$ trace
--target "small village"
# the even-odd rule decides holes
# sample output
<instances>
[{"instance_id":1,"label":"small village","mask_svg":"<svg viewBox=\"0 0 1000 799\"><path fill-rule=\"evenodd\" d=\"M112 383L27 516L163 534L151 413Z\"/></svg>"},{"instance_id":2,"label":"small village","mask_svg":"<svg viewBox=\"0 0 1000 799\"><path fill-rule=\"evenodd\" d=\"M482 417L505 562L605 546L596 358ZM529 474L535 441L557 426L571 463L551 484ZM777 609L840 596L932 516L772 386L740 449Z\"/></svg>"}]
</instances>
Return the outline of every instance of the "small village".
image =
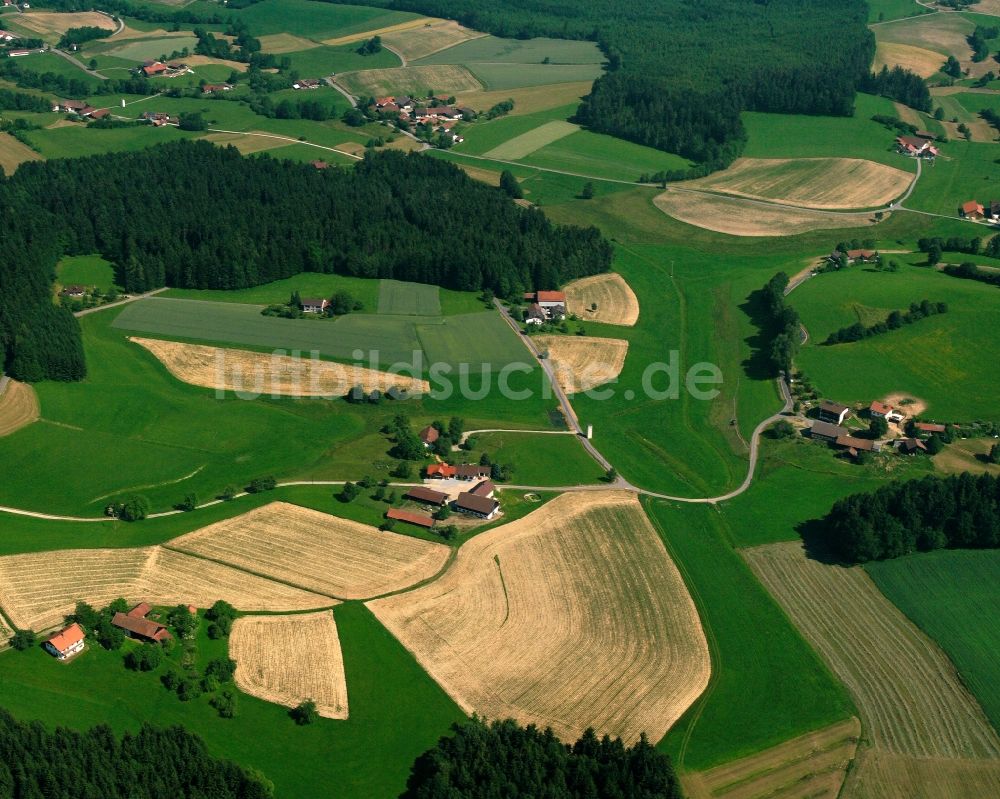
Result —
<instances>
[{"instance_id":1,"label":"small village","mask_svg":"<svg viewBox=\"0 0 1000 799\"><path fill-rule=\"evenodd\" d=\"M476 114L471 108L454 106L455 97L447 95L435 95L418 99L408 96L397 97L389 96L375 98L374 103L375 110L383 119L393 122L402 129L411 131L418 126L433 134L447 137L453 143L461 143L465 139L454 130L460 121L472 121Z\"/></svg>"}]
</instances>

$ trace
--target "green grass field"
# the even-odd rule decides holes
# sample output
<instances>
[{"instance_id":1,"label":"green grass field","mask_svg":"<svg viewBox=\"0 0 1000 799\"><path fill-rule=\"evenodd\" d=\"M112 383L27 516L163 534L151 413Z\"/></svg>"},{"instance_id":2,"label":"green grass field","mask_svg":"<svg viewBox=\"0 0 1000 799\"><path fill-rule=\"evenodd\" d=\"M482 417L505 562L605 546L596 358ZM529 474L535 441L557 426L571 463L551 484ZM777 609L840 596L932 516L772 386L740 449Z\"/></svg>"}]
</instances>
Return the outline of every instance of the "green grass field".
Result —
<instances>
[{"instance_id":1,"label":"green grass field","mask_svg":"<svg viewBox=\"0 0 1000 799\"><path fill-rule=\"evenodd\" d=\"M914 0L869 0L869 22L875 22L895 20L930 12L930 10L917 4Z\"/></svg>"},{"instance_id":2,"label":"green grass field","mask_svg":"<svg viewBox=\"0 0 1000 799\"><path fill-rule=\"evenodd\" d=\"M486 153L486 157L502 160L520 160L534 152L550 144L579 131L579 126L563 120L554 120L545 123L525 133L515 137L503 143Z\"/></svg>"},{"instance_id":3,"label":"green grass field","mask_svg":"<svg viewBox=\"0 0 1000 799\"><path fill-rule=\"evenodd\" d=\"M297 727L283 708L240 693L236 719L220 719L204 697L184 704L160 685L157 673L137 673L124 670L121 652L106 652L93 645L69 665L58 663L39 648L26 653L8 652L0 655L4 678L0 683L0 704L19 718L82 729L108 723L116 732L135 731L142 722L182 725L205 739L211 753L260 770L275 784L276 799L314 796L318 785L337 785L337 796L352 799L395 796L403 789L412 761L464 715L362 605L351 603L338 606L335 612L349 690L350 718L344 721L321 720L307 727Z\"/></svg>"},{"instance_id":4,"label":"green grass field","mask_svg":"<svg viewBox=\"0 0 1000 799\"><path fill-rule=\"evenodd\" d=\"M87 286L94 286L107 292L115 283L113 265L98 255L67 256L61 260L57 266L57 279L62 285L77 284Z\"/></svg>"},{"instance_id":5,"label":"green grass field","mask_svg":"<svg viewBox=\"0 0 1000 799\"><path fill-rule=\"evenodd\" d=\"M333 274L302 273L292 277L244 289L225 290L169 289L158 296L169 298L262 305L286 303L293 292L298 291L302 297L328 297L339 291L344 291L364 304L363 313L373 313L377 310L379 294L379 281Z\"/></svg>"},{"instance_id":6,"label":"green grass field","mask_svg":"<svg viewBox=\"0 0 1000 799\"><path fill-rule=\"evenodd\" d=\"M441 310L438 286L392 280L380 280L379 284L377 309L379 314L392 314L416 316L440 316Z\"/></svg>"},{"instance_id":7,"label":"green grass field","mask_svg":"<svg viewBox=\"0 0 1000 799\"><path fill-rule=\"evenodd\" d=\"M958 209L961 204L972 199L988 203L993 197L994 188L1000 176L1000 164L995 163L1000 154L1000 148L991 143L979 142L953 141L944 146L948 159L936 159L933 166L925 165L916 189L906 205L912 209L958 217ZM963 236L968 237L978 236L985 237L992 231L989 227L966 224Z\"/></svg>"},{"instance_id":8,"label":"green grass field","mask_svg":"<svg viewBox=\"0 0 1000 799\"><path fill-rule=\"evenodd\" d=\"M825 726L850 716L853 708L847 694L801 637L728 542L726 526L713 508L651 501L645 504L670 554L677 565L698 608L712 657L712 677L709 687L659 744L682 770L697 771L762 750L800 734Z\"/></svg>"},{"instance_id":9,"label":"green grass field","mask_svg":"<svg viewBox=\"0 0 1000 799\"><path fill-rule=\"evenodd\" d=\"M479 372L486 364L495 371L503 369L509 365L528 365L535 369L535 361L504 320L495 311L482 311L477 313L458 314L427 322L416 324L416 332L430 365L439 364L450 365L456 369L467 366L471 373Z\"/></svg>"},{"instance_id":10,"label":"green grass field","mask_svg":"<svg viewBox=\"0 0 1000 799\"><path fill-rule=\"evenodd\" d=\"M281 33L288 33L318 41L348 35L397 24L418 18L419 15L367 7L310 2L306 0L264 0L239 11L234 14L247 24L252 34L256 36Z\"/></svg>"},{"instance_id":11,"label":"green grass field","mask_svg":"<svg viewBox=\"0 0 1000 799\"><path fill-rule=\"evenodd\" d=\"M865 564L865 568L883 593L942 648L955 664L964 683L978 700L995 728L1000 730L1000 669L995 654L1000 643L1000 615L996 611L1000 601L1000 550L953 550L924 553L893 560Z\"/></svg>"},{"instance_id":12,"label":"green grass field","mask_svg":"<svg viewBox=\"0 0 1000 799\"><path fill-rule=\"evenodd\" d=\"M99 79L93 77L68 60L54 53L47 52L43 53L33 53L19 58L18 63L26 69L42 73L50 72L59 75L81 81L87 84L96 86L100 83Z\"/></svg>"},{"instance_id":13,"label":"green grass field","mask_svg":"<svg viewBox=\"0 0 1000 799\"><path fill-rule=\"evenodd\" d=\"M953 278L929 268L904 264L898 273L881 273L861 267L818 276L794 291L790 299L810 333L810 343L801 351L796 364L813 379L822 394L844 402L868 402L898 390L909 393L928 402L928 415L959 420L998 418L999 411L991 400L993 378L983 366L981 348L995 347L1000 326L1000 294L991 286ZM857 305L878 309L906 309L911 302L926 299L948 303L948 313L924 319L901 329L855 343L826 346L820 344L832 330L858 322ZM919 263L921 255L909 259Z\"/></svg>"},{"instance_id":14,"label":"green grass field","mask_svg":"<svg viewBox=\"0 0 1000 799\"><path fill-rule=\"evenodd\" d=\"M47 158L80 157L112 152L135 151L183 138L190 138L192 134L184 132L172 127L156 128L145 126L111 129L85 128L82 124L78 126L35 130L30 131L26 134L31 143Z\"/></svg>"},{"instance_id":15,"label":"green grass field","mask_svg":"<svg viewBox=\"0 0 1000 799\"><path fill-rule=\"evenodd\" d=\"M286 54L292 61L292 68L299 72L302 77L321 77L345 71L397 67L401 65L400 59L390 51L384 48L380 52L366 56L357 54L358 44L349 44L336 46L323 46Z\"/></svg>"},{"instance_id":16,"label":"green grass field","mask_svg":"<svg viewBox=\"0 0 1000 799\"><path fill-rule=\"evenodd\" d=\"M576 110L578 102L531 114L502 117L492 120L478 122L465 128L466 141L455 148L455 152L461 152L482 155L517 137L524 135L550 122L557 121L566 121Z\"/></svg>"},{"instance_id":17,"label":"green grass field","mask_svg":"<svg viewBox=\"0 0 1000 799\"><path fill-rule=\"evenodd\" d=\"M169 58L171 53L186 49L193 51L198 40L193 35L158 38L150 38L138 39L107 51L106 55L136 62L147 60L155 60L165 56Z\"/></svg>"},{"instance_id":18,"label":"green grass field","mask_svg":"<svg viewBox=\"0 0 1000 799\"><path fill-rule=\"evenodd\" d=\"M575 435L545 435L502 432L475 435L471 458L475 462L480 453L488 453L493 462L513 466L512 483L524 485L539 485L566 486L596 482L604 476L603 470L586 452Z\"/></svg>"},{"instance_id":19,"label":"green grass field","mask_svg":"<svg viewBox=\"0 0 1000 799\"><path fill-rule=\"evenodd\" d=\"M522 159L525 164L611 179L637 181L644 172L650 174L666 170L682 170L690 167L691 163L682 157L606 135L584 130L580 130L532 152Z\"/></svg>"},{"instance_id":20,"label":"green grass field","mask_svg":"<svg viewBox=\"0 0 1000 799\"><path fill-rule=\"evenodd\" d=\"M503 90L579 81L595 80L603 74L603 67L599 64L557 64L471 63L466 65L475 77L489 90Z\"/></svg>"},{"instance_id":21,"label":"green grass field","mask_svg":"<svg viewBox=\"0 0 1000 799\"><path fill-rule=\"evenodd\" d=\"M891 100L858 93L855 103L855 115L851 117L831 117L771 114L745 112L742 117L748 133L748 143L743 156L759 158L850 157L869 159L909 171L916 171L912 161L895 153L894 144L896 133L870 119L874 114L897 116ZM945 154L950 156L952 145L946 145Z\"/></svg>"},{"instance_id":22,"label":"green grass field","mask_svg":"<svg viewBox=\"0 0 1000 799\"><path fill-rule=\"evenodd\" d=\"M493 63L508 63L540 65L547 57L552 64L601 64L606 60L595 42L543 38L521 39L507 39L491 36L487 36L462 43L414 61L415 64L467 64L480 62Z\"/></svg>"}]
</instances>

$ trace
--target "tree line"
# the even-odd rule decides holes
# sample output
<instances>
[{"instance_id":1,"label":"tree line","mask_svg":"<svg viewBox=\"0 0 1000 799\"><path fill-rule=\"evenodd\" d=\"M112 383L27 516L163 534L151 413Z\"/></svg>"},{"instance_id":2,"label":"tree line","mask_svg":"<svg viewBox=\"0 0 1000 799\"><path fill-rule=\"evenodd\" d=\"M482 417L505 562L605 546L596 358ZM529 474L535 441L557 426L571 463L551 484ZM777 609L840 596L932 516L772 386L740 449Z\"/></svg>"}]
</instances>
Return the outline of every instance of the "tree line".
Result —
<instances>
[{"instance_id":1,"label":"tree line","mask_svg":"<svg viewBox=\"0 0 1000 799\"><path fill-rule=\"evenodd\" d=\"M891 483L871 492L855 494L838 501L821 522L823 536L830 549L845 561L853 563L894 558L915 552L946 548L995 548L1000 546L1000 478L987 474L976 476L965 473L942 478L931 476L907 482Z\"/></svg>"},{"instance_id":2,"label":"tree line","mask_svg":"<svg viewBox=\"0 0 1000 799\"><path fill-rule=\"evenodd\" d=\"M884 65L879 73L870 73L859 82L858 87L861 91L890 98L918 110L928 113L932 111L932 99L925 81L918 75L899 66L890 69Z\"/></svg>"},{"instance_id":3,"label":"tree line","mask_svg":"<svg viewBox=\"0 0 1000 799\"><path fill-rule=\"evenodd\" d=\"M756 309L755 321L759 328L762 344L758 348L767 365L770 376L776 377L780 373L790 374L794 358L800 346L800 318L796 310L786 302L785 294L789 281L787 274L780 271L750 298Z\"/></svg>"},{"instance_id":4,"label":"tree line","mask_svg":"<svg viewBox=\"0 0 1000 799\"><path fill-rule=\"evenodd\" d=\"M70 314L50 302L55 263L64 255L99 253L116 265L116 283L132 294L165 285L189 288L238 289L308 272L415 281L466 291L488 289L504 297L539 288L552 288L579 277L608 270L612 246L596 229L554 225L539 210L519 208L497 189L473 180L452 163L393 151L370 154L353 168L324 169L267 157L244 158L233 148L218 148L206 142L181 141L142 151L22 164L15 175L0 183L0 214L5 220L5 243L0 255L0 344L8 371L20 379L78 379L86 373L77 323Z\"/></svg>"},{"instance_id":5,"label":"tree line","mask_svg":"<svg viewBox=\"0 0 1000 799\"><path fill-rule=\"evenodd\" d=\"M682 0L638 0L624 4L614 0L580 0L569 5L559 0L393 0L366 0L365 4L453 18L470 27L504 37L525 38L542 36L596 41L608 58L606 74L598 79L576 117L595 130L679 154L714 169L724 166L741 153L746 135L738 114L743 110L828 115L852 115L856 86L868 78L876 44L867 26L867 5L861 0L822 3L809 0L719 0L698 4Z\"/></svg>"},{"instance_id":6,"label":"tree line","mask_svg":"<svg viewBox=\"0 0 1000 799\"><path fill-rule=\"evenodd\" d=\"M974 263L969 262L965 262L957 266L953 265L946 265L942 270L947 274L958 278L969 279L1000 287L1000 272L988 272L977 267Z\"/></svg>"},{"instance_id":7,"label":"tree line","mask_svg":"<svg viewBox=\"0 0 1000 799\"><path fill-rule=\"evenodd\" d=\"M543 797L547 799L592 799L596 797L614 797L618 799L682 799L681 787L669 757L661 753L643 737L632 746L626 746L620 739L598 738L590 728L572 745L559 741L550 729L542 731L532 725L521 727L513 720L486 722L474 717L471 721L453 726L451 735L442 737L435 746L417 758L401 799L491 799L495 797Z\"/></svg>"},{"instance_id":8,"label":"tree line","mask_svg":"<svg viewBox=\"0 0 1000 799\"><path fill-rule=\"evenodd\" d=\"M0 708L0 796L12 799L99 796L103 799L157 799L168 796L180 799L267 799L273 795L273 787L259 775L250 773L234 763L210 756L202 739L179 726L161 729L145 724L135 733L128 732L118 737L108 725L97 726L83 733L60 727L48 729L40 722L22 723Z\"/></svg>"},{"instance_id":9,"label":"tree line","mask_svg":"<svg viewBox=\"0 0 1000 799\"><path fill-rule=\"evenodd\" d=\"M39 72L26 68L18 59L0 58L0 77L15 83L18 87L36 89L58 95L64 98L80 99L96 95L125 94L148 94L155 91L144 77L138 76L94 82L51 72ZM50 105L44 110L52 110Z\"/></svg>"},{"instance_id":10,"label":"tree line","mask_svg":"<svg viewBox=\"0 0 1000 799\"><path fill-rule=\"evenodd\" d=\"M859 321L850 326L843 327L831 333L824 342L825 345L831 345L854 342L870 337L887 333L930 316L946 313L948 309L947 303L941 302L931 302L925 299L918 303L911 303L907 311L894 310L889 313L885 320L870 326L866 326Z\"/></svg>"}]
</instances>

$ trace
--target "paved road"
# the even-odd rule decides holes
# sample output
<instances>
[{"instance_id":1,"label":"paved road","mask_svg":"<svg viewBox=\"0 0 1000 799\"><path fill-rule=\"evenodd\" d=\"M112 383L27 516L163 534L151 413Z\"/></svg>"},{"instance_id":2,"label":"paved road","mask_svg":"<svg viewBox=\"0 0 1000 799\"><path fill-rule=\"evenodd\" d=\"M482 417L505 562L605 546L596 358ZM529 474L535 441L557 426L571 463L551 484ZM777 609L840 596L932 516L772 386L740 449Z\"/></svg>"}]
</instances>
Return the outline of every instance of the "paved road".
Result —
<instances>
[{"instance_id":1,"label":"paved road","mask_svg":"<svg viewBox=\"0 0 1000 799\"><path fill-rule=\"evenodd\" d=\"M327 84L345 97L350 103L352 107L357 107L356 99L345 89L338 84L333 76L329 76L324 79Z\"/></svg>"},{"instance_id":2,"label":"paved road","mask_svg":"<svg viewBox=\"0 0 1000 799\"><path fill-rule=\"evenodd\" d=\"M86 73L100 80L108 80L107 76L91 69L77 58L55 47L49 47L48 52L54 53L69 61Z\"/></svg>"},{"instance_id":3,"label":"paved road","mask_svg":"<svg viewBox=\"0 0 1000 799\"><path fill-rule=\"evenodd\" d=\"M111 308L118 307L128 303L154 296L162 292L167 290L167 287L162 287L142 294L130 296L124 299L75 312L75 317L80 317L88 315Z\"/></svg>"}]
</instances>

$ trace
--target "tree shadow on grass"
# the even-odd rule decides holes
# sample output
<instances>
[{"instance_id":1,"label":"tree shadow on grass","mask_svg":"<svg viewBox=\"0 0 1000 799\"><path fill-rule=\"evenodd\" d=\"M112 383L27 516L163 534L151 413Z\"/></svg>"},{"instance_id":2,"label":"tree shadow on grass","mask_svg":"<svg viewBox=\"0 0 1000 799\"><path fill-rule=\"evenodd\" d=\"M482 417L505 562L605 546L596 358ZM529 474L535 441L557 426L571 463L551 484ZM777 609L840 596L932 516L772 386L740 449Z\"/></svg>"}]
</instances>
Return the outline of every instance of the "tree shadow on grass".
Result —
<instances>
[{"instance_id":1,"label":"tree shadow on grass","mask_svg":"<svg viewBox=\"0 0 1000 799\"><path fill-rule=\"evenodd\" d=\"M764 290L758 289L750 293L739 308L750 320L758 331L744 340L751 347L751 355L741 363L747 377L754 380L768 380L776 377L770 355L771 343L774 335L773 324L769 314Z\"/></svg>"},{"instance_id":2,"label":"tree shadow on grass","mask_svg":"<svg viewBox=\"0 0 1000 799\"><path fill-rule=\"evenodd\" d=\"M811 519L798 523L795 528L801 538L808 558L827 565L848 565L834 551L830 544L827 533L827 526L823 519Z\"/></svg>"}]
</instances>

